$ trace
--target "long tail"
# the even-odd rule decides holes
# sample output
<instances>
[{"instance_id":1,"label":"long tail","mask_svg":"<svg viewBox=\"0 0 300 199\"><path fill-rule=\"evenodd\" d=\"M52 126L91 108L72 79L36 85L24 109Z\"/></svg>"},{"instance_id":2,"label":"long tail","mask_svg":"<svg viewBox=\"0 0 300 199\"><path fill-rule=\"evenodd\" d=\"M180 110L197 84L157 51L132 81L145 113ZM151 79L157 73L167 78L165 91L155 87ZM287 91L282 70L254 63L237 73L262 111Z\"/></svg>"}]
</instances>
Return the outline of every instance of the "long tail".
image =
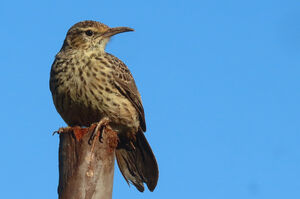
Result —
<instances>
[{"instance_id":1,"label":"long tail","mask_svg":"<svg viewBox=\"0 0 300 199\"><path fill-rule=\"evenodd\" d=\"M158 179L158 166L154 155L151 148L144 135L143 131L139 131L136 135L136 142L134 143L135 149L129 150L124 148L120 148L116 150L116 157L119 168L127 183L131 182L140 192L144 192L144 187L143 183L146 183L149 190L152 191L155 189Z\"/></svg>"}]
</instances>

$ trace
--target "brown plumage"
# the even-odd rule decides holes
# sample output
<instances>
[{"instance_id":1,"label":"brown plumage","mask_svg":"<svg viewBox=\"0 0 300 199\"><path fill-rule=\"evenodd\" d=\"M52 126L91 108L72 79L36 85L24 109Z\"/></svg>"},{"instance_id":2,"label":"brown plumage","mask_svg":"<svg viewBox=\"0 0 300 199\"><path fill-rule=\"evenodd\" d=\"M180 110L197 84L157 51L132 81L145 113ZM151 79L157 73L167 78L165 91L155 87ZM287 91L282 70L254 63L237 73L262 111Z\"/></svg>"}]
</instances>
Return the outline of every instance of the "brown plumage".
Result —
<instances>
[{"instance_id":1,"label":"brown plumage","mask_svg":"<svg viewBox=\"0 0 300 199\"><path fill-rule=\"evenodd\" d=\"M60 115L69 126L89 126L94 123L98 122L104 117L108 117L111 121L110 125L118 134L120 142L116 151L116 156L119 167L125 179L135 185L140 192L144 191L143 183L146 183L150 191L153 191L157 183L158 177L158 168L155 157L144 135L146 127L144 111L140 95L138 91L134 80L128 68L122 61L110 54L105 52L105 47L111 36L122 32L133 31L133 29L125 27L110 28L102 23L91 21L84 21L76 24L69 29L63 45L60 51L57 55L51 69L50 80L50 88L55 106Z\"/></svg>"}]
</instances>

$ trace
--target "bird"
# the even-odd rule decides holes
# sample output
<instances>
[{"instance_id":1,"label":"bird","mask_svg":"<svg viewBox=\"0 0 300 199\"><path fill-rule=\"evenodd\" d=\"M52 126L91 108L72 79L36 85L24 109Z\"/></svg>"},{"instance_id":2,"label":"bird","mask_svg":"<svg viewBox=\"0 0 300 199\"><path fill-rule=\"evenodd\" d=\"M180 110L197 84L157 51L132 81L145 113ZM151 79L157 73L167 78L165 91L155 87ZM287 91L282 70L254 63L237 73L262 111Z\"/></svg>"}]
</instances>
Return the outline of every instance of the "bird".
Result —
<instances>
[{"instance_id":1,"label":"bird","mask_svg":"<svg viewBox=\"0 0 300 199\"><path fill-rule=\"evenodd\" d=\"M134 29L127 27L116 27L112 28L100 22L89 20L75 23L68 31L60 51L56 55L51 68L49 83L53 101L57 111L69 127L79 126L84 127L88 127L104 118L109 118L109 124L118 135L119 141L115 154L120 171L127 182L133 184L140 192L144 192L144 182L150 191L154 190L157 184L159 172L157 162L152 150L144 134L146 130L145 114L140 94L133 77L127 66L119 59L113 55L106 52L105 48L111 37L117 34L127 32L134 31Z\"/></svg>"}]
</instances>

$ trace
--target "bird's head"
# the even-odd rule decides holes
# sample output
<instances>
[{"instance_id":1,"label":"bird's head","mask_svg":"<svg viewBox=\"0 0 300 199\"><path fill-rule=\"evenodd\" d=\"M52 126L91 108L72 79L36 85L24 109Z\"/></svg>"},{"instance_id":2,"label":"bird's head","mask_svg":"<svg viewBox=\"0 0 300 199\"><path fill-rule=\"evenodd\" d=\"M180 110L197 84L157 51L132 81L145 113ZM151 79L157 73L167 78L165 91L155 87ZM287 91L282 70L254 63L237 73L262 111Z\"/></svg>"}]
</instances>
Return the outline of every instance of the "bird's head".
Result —
<instances>
[{"instance_id":1,"label":"bird's head","mask_svg":"<svg viewBox=\"0 0 300 199\"><path fill-rule=\"evenodd\" d=\"M94 21L84 21L77 23L74 25L69 29L67 34L63 45L62 50L96 50L102 52L104 52L105 47L111 36L115 35L116 34L131 31L135 31L131 28L127 27L119 27L111 28L104 24Z\"/></svg>"}]
</instances>

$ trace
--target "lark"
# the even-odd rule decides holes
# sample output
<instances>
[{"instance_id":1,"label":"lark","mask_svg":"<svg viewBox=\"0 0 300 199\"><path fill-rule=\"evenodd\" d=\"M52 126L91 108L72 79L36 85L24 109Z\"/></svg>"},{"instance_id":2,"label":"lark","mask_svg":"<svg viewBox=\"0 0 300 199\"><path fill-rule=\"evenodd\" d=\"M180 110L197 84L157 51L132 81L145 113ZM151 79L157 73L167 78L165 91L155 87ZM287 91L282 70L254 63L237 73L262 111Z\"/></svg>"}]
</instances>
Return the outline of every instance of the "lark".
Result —
<instances>
[{"instance_id":1,"label":"lark","mask_svg":"<svg viewBox=\"0 0 300 199\"><path fill-rule=\"evenodd\" d=\"M109 124L114 131L118 133L119 143L116 152L116 157L119 168L126 181L132 183L139 191L144 192L144 182L151 192L155 189L158 179L158 168L156 160L151 148L144 135L146 128L145 116L141 98L132 75L127 66L120 60L116 57L106 52L105 48L111 37L117 34L125 32L133 31L133 29L126 27L119 27L111 28L102 23L94 21L82 21L72 26L68 31L62 47L56 56L51 69L50 78L50 88L52 95L54 104L58 112L66 123L71 127L77 126L88 127L104 118L109 118Z\"/></svg>"}]
</instances>

